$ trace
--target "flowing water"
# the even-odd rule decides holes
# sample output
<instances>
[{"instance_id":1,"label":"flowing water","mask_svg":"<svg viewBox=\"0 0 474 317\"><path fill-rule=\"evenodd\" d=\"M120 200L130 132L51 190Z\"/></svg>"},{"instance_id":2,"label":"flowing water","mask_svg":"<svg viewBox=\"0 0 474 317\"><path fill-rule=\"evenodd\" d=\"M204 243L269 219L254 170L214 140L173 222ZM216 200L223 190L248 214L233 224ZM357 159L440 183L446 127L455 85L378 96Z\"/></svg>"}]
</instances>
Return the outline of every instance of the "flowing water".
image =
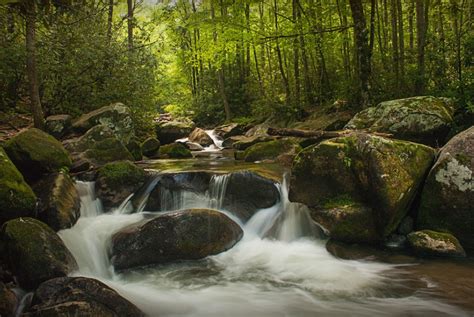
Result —
<instances>
[{"instance_id":1,"label":"flowing water","mask_svg":"<svg viewBox=\"0 0 474 317\"><path fill-rule=\"evenodd\" d=\"M231 249L226 252L197 261L187 261L115 273L109 260L110 236L119 229L142 219L146 212L139 208L137 213L129 214L130 210L126 202L116 211L103 214L100 202L94 197L93 184L78 182L77 186L82 200L81 218L73 228L61 231L60 235L77 260L80 269L74 275L94 277L106 283L132 302L149 316L316 316L473 316L465 307L452 305L442 297L431 281L419 279L406 269L414 265L384 263L366 259L356 260L343 260L328 254L320 227L311 224L307 210L302 206L288 202L286 184L278 185L281 195L280 202L276 206L258 211L246 224L240 223L244 231L243 239ZM221 208L227 182L226 174L213 177L208 193L199 195L183 191L179 193L165 192L161 195L162 210L168 210L196 207L216 208L238 220ZM148 192L160 182L158 175L155 184L150 183L138 199L146 202Z\"/></svg>"}]
</instances>

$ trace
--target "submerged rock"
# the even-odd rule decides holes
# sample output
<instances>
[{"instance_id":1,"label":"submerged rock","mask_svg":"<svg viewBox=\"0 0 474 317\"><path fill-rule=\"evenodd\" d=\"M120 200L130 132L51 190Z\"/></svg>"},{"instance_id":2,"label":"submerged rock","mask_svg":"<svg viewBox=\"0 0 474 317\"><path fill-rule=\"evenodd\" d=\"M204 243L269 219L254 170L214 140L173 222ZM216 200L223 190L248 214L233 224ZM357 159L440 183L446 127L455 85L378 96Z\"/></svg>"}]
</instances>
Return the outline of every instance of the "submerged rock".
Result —
<instances>
[{"instance_id":1,"label":"submerged rock","mask_svg":"<svg viewBox=\"0 0 474 317\"><path fill-rule=\"evenodd\" d=\"M160 141L156 138L152 137L148 138L143 142L141 146L143 155L150 158L154 158L158 156L159 149L161 145Z\"/></svg>"},{"instance_id":2,"label":"submerged rock","mask_svg":"<svg viewBox=\"0 0 474 317\"><path fill-rule=\"evenodd\" d=\"M46 131L53 136L57 138L60 138L64 136L72 126L72 118L70 115L64 114L59 114L61 115L56 115L48 116L45 121L45 123Z\"/></svg>"},{"instance_id":3,"label":"submerged rock","mask_svg":"<svg viewBox=\"0 0 474 317\"><path fill-rule=\"evenodd\" d=\"M430 229L438 231L450 232L458 238L466 249L474 249L474 127L460 133L451 139L442 149L435 164L430 171L423 188L417 221L417 227L424 229Z\"/></svg>"},{"instance_id":4,"label":"submerged rock","mask_svg":"<svg viewBox=\"0 0 474 317\"><path fill-rule=\"evenodd\" d=\"M66 173L56 173L50 175L36 183L33 188L39 199L38 212L38 218L56 231L72 227L76 222L80 216L80 198L73 181Z\"/></svg>"},{"instance_id":5,"label":"submerged rock","mask_svg":"<svg viewBox=\"0 0 474 317\"><path fill-rule=\"evenodd\" d=\"M159 157L162 158L188 158L192 157L192 155L189 149L181 143L170 143L172 144L167 144L160 147L159 150Z\"/></svg>"},{"instance_id":6,"label":"submerged rock","mask_svg":"<svg viewBox=\"0 0 474 317\"><path fill-rule=\"evenodd\" d=\"M60 142L50 135L36 128L30 128L19 133L8 141L4 145L5 151L16 166L27 180L34 180L38 179L44 174L56 172L64 168L69 168L72 163L69 154Z\"/></svg>"},{"instance_id":7,"label":"submerged rock","mask_svg":"<svg viewBox=\"0 0 474 317\"><path fill-rule=\"evenodd\" d=\"M452 235L448 233L444 233L427 230L421 230L423 231L412 232L407 237L410 246L417 255L424 256L460 257L465 257L466 255L464 250L458 240Z\"/></svg>"},{"instance_id":8,"label":"submerged rock","mask_svg":"<svg viewBox=\"0 0 474 317\"><path fill-rule=\"evenodd\" d=\"M4 222L18 217L31 216L35 215L36 197L33 191L25 181L22 175L8 157L2 147L0 147L0 225Z\"/></svg>"},{"instance_id":9,"label":"submerged rock","mask_svg":"<svg viewBox=\"0 0 474 317\"><path fill-rule=\"evenodd\" d=\"M109 209L113 207L117 207L130 195L139 189L145 182L147 177L144 170L138 167L130 161L120 161L109 163L99 168L97 175L96 186L97 195L101 200L105 208Z\"/></svg>"},{"instance_id":10,"label":"submerged rock","mask_svg":"<svg viewBox=\"0 0 474 317\"><path fill-rule=\"evenodd\" d=\"M123 316L136 317L144 315L136 306L124 298L115 291L103 283L95 279L83 277L63 277L49 280L40 285L34 294L32 305L23 316L28 317L33 317L48 316L52 317L69 316L110 316L119 317Z\"/></svg>"},{"instance_id":11,"label":"submerged rock","mask_svg":"<svg viewBox=\"0 0 474 317\"><path fill-rule=\"evenodd\" d=\"M32 218L18 218L7 222L1 227L0 238L9 261L8 265L12 271L17 277L21 287L28 289L33 289L43 282L56 277L62 277L66 276L77 268L76 261L61 239L52 229L42 222Z\"/></svg>"},{"instance_id":12,"label":"submerged rock","mask_svg":"<svg viewBox=\"0 0 474 317\"><path fill-rule=\"evenodd\" d=\"M363 226L357 229L353 228L353 232L376 232L380 240L388 236L396 230L401 220L407 213L416 192L434 158L434 150L426 146L405 141L391 140L371 135L360 133L355 133L345 137L331 139L309 147L300 152L295 159L292 169L292 175L290 185L290 200L306 204L313 210L329 210L333 208L339 208L336 213L324 213L325 216L334 215L333 223L340 217L352 217L356 214L364 215L369 219L364 226L364 221L354 223ZM346 239L352 242L357 240L358 234L353 237ZM328 221L316 216L315 221ZM344 216L340 213L347 213L350 215ZM375 224L375 230L369 227ZM345 206L351 206L348 210Z\"/></svg>"},{"instance_id":13,"label":"submerged rock","mask_svg":"<svg viewBox=\"0 0 474 317\"><path fill-rule=\"evenodd\" d=\"M206 147L214 144L213 140L212 139L203 129L199 128L195 128L191 133L188 138L190 142L193 142L198 144L204 147Z\"/></svg>"},{"instance_id":14,"label":"submerged rock","mask_svg":"<svg viewBox=\"0 0 474 317\"><path fill-rule=\"evenodd\" d=\"M116 269L121 270L141 266L164 263L180 260L196 260L228 250L242 238L243 232L239 225L222 213L215 210L205 209L188 209L162 214L150 220L148 219L125 228L113 235L112 240L112 263Z\"/></svg>"},{"instance_id":15,"label":"submerged rock","mask_svg":"<svg viewBox=\"0 0 474 317\"><path fill-rule=\"evenodd\" d=\"M446 98L438 98L430 96L419 96L410 98L387 101L381 103L375 107L368 108L358 113L345 127L347 129L367 129L372 132L383 132L393 134L396 138L431 145L443 144L447 135L452 127L453 121L454 108L450 100Z\"/></svg>"},{"instance_id":16,"label":"submerged rock","mask_svg":"<svg viewBox=\"0 0 474 317\"><path fill-rule=\"evenodd\" d=\"M295 155L302 149L297 143L290 139L279 139L272 141L264 142L255 144L246 149L243 155L245 161L250 162L266 160L275 160L281 155L287 154L290 155Z\"/></svg>"},{"instance_id":17,"label":"submerged rock","mask_svg":"<svg viewBox=\"0 0 474 317\"><path fill-rule=\"evenodd\" d=\"M192 132L194 128L194 124L191 122L166 121L165 121L156 123L156 130L157 138L160 140L161 144L168 144L172 143L178 139L186 137Z\"/></svg>"}]
</instances>

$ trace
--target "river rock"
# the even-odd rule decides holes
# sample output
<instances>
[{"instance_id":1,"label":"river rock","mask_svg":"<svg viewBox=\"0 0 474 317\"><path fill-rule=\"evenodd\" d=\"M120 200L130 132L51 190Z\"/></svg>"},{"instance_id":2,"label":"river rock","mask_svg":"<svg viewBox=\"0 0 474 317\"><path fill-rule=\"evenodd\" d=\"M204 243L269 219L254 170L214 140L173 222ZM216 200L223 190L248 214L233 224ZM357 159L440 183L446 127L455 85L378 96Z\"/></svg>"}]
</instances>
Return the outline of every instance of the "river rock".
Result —
<instances>
[{"instance_id":1,"label":"river rock","mask_svg":"<svg viewBox=\"0 0 474 317\"><path fill-rule=\"evenodd\" d=\"M239 225L223 214L217 211L208 209L188 209L162 214L150 220L148 219L125 228L113 235L112 240L112 263L116 269L121 270L141 266L164 263L181 260L196 260L228 250L242 238L243 232Z\"/></svg>"},{"instance_id":2,"label":"river rock","mask_svg":"<svg viewBox=\"0 0 474 317\"><path fill-rule=\"evenodd\" d=\"M254 144L245 150L244 157L245 161L250 162L266 160L273 160L277 159L281 155L288 154L293 156L297 154L301 149L301 148L297 143L290 139L279 139L276 140Z\"/></svg>"},{"instance_id":3,"label":"river rock","mask_svg":"<svg viewBox=\"0 0 474 317\"><path fill-rule=\"evenodd\" d=\"M345 127L345 129L366 129L372 132L381 132L393 134L396 138L435 146L439 144L444 144L445 138L451 129L453 122L454 107L451 101L446 98L438 98L430 96L419 96L410 98L387 101L381 103L375 107L370 107L358 113L354 117Z\"/></svg>"},{"instance_id":4,"label":"river rock","mask_svg":"<svg viewBox=\"0 0 474 317\"><path fill-rule=\"evenodd\" d=\"M192 157L192 155L189 149L184 145L180 143L172 143L170 144L166 144L160 147L159 150L159 157L162 158L178 158L176 159L184 158L188 158Z\"/></svg>"},{"instance_id":5,"label":"river rock","mask_svg":"<svg viewBox=\"0 0 474 317\"><path fill-rule=\"evenodd\" d=\"M380 239L386 238L396 230L401 220L408 212L416 192L433 160L435 152L432 148L419 144L403 141L387 139L380 137L362 133L354 133L348 136L327 140L317 145L310 146L299 153L293 163L289 197L291 201L300 202L308 206L313 210L319 210L339 208L337 212L333 214L335 223L341 212L366 214L367 219L374 219L364 226L371 226L375 223L375 229ZM373 232L372 228L352 228L353 232ZM356 241L357 236L347 240ZM314 218L317 222L325 219ZM345 211L344 206L352 207Z\"/></svg>"},{"instance_id":6,"label":"river rock","mask_svg":"<svg viewBox=\"0 0 474 317\"><path fill-rule=\"evenodd\" d=\"M83 135L78 138L73 139L64 141L64 145L67 150L71 152L82 152L93 147L97 142L100 142L109 138L115 138L114 133L112 129L106 125L100 124L95 126L90 129Z\"/></svg>"},{"instance_id":7,"label":"river rock","mask_svg":"<svg viewBox=\"0 0 474 317\"><path fill-rule=\"evenodd\" d=\"M268 136L268 132L269 124L265 123L260 124L256 125L247 131L244 135L247 137L253 137L264 136Z\"/></svg>"},{"instance_id":8,"label":"river rock","mask_svg":"<svg viewBox=\"0 0 474 317\"><path fill-rule=\"evenodd\" d=\"M143 156L141 146L137 139L134 137L130 139L125 145L127 149L130 153L134 159L134 161L141 161Z\"/></svg>"},{"instance_id":9,"label":"river rock","mask_svg":"<svg viewBox=\"0 0 474 317\"><path fill-rule=\"evenodd\" d=\"M160 140L161 144L168 144L172 143L178 139L186 137L193 131L194 127L194 123L190 122L168 121L164 121L156 123L156 130L157 138Z\"/></svg>"},{"instance_id":10,"label":"river rock","mask_svg":"<svg viewBox=\"0 0 474 317\"><path fill-rule=\"evenodd\" d=\"M124 145L117 138L113 137L101 141L96 143L89 149L84 152L79 158L84 158L88 160L95 166L100 166L110 162L125 160L133 161L134 159L132 155Z\"/></svg>"},{"instance_id":11,"label":"river rock","mask_svg":"<svg viewBox=\"0 0 474 317\"><path fill-rule=\"evenodd\" d=\"M424 229L431 229L437 231L449 232L456 236L461 242L464 247L468 249L474 249L474 135L474 126L452 138L441 150L436 162L430 171L423 188L417 221L417 227Z\"/></svg>"},{"instance_id":12,"label":"river rock","mask_svg":"<svg viewBox=\"0 0 474 317\"><path fill-rule=\"evenodd\" d=\"M245 124L235 123L229 123L215 128L215 132L220 138L225 139L234 136L241 135L245 134L249 129L250 128L249 126Z\"/></svg>"},{"instance_id":13,"label":"river rock","mask_svg":"<svg viewBox=\"0 0 474 317\"><path fill-rule=\"evenodd\" d=\"M23 316L26 317L33 317L48 316L52 317L69 316L110 316L116 317L127 316L131 317L145 316L136 306L121 296L114 290L103 283L95 279L83 277L63 277L49 280L45 282L35 291L31 306Z\"/></svg>"},{"instance_id":14,"label":"river rock","mask_svg":"<svg viewBox=\"0 0 474 317\"><path fill-rule=\"evenodd\" d=\"M258 136L244 137L240 138L232 143L232 147L236 150L245 150L253 145L263 142L268 142L274 140L275 140L275 138L270 136L264 135L256 135Z\"/></svg>"},{"instance_id":15,"label":"river rock","mask_svg":"<svg viewBox=\"0 0 474 317\"><path fill-rule=\"evenodd\" d=\"M13 291L5 286L6 285L1 282L0 283L0 316L11 317L9 316L14 316L15 311L18 304L18 300L17 297Z\"/></svg>"},{"instance_id":16,"label":"river rock","mask_svg":"<svg viewBox=\"0 0 474 317\"><path fill-rule=\"evenodd\" d=\"M45 123L46 131L50 134L56 138L60 138L62 137L68 132L72 125L72 117L69 115L65 114L61 114L59 115L55 115L49 116L45 119Z\"/></svg>"},{"instance_id":17,"label":"river rock","mask_svg":"<svg viewBox=\"0 0 474 317\"><path fill-rule=\"evenodd\" d=\"M452 235L448 233L444 233L427 230L418 231L410 233L407 237L410 246L417 255L424 256L460 257L465 257L466 254L463 248L457 239Z\"/></svg>"},{"instance_id":18,"label":"river rock","mask_svg":"<svg viewBox=\"0 0 474 317\"><path fill-rule=\"evenodd\" d=\"M113 131L115 136L124 142L128 142L134 135L134 128L130 109L126 106L120 103L116 103L111 105L100 108L79 117L72 125L73 130L79 133L84 133L93 127L102 124L108 126Z\"/></svg>"},{"instance_id":19,"label":"river rock","mask_svg":"<svg viewBox=\"0 0 474 317\"><path fill-rule=\"evenodd\" d=\"M97 195L101 200L105 209L109 209L113 207L117 207L129 196L138 190L145 182L147 177L144 170L129 161L119 161L115 162L109 163L99 168L97 175L96 188Z\"/></svg>"},{"instance_id":20,"label":"river rock","mask_svg":"<svg viewBox=\"0 0 474 317\"><path fill-rule=\"evenodd\" d=\"M24 217L11 220L7 222L1 227L0 240L4 246L5 252L9 261L9 267L17 277L21 287L28 289L33 289L43 282L56 277L62 277L66 276L77 268L76 261L59 236L49 227L41 221L31 218Z\"/></svg>"},{"instance_id":21,"label":"river rock","mask_svg":"<svg viewBox=\"0 0 474 317\"><path fill-rule=\"evenodd\" d=\"M35 215L36 197L33 191L25 181L22 175L8 157L2 147L0 147L0 225L6 221L19 217L30 216Z\"/></svg>"},{"instance_id":22,"label":"river rock","mask_svg":"<svg viewBox=\"0 0 474 317\"><path fill-rule=\"evenodd\" d=\"M8 141L4 145L5 151L16 166L27 180L34 180L38 179L44 174L56 172L64 168L69 168L72 163L69 154L60 142L50 135L36 128L30 128L19 133Z\"/></svg>"},{"instance_id":23,"label":"river rock","mask_svg":"<svg viewBox=\"0 0 474 317\"><path fill-rule=\"evenodd\" d=\"M148 138L143 142L141 146L143 155L150 158L154 158L158 156L159 149L161 145L160 141L156 138L152 137Z\"/></svg>"},{"instance_id":24,"label":"river rock","mask_svg":"<svg viewBox=\"0 0 474 317\"><path fill-rule=\"evenodd\" d=\"M190 151L203 151L204 149L204 147L197 143L191 142L186 142L185 145Z\"/></svg>"},{"instance_id":25,"label":"river rock","mask_svg":"<svg viewBox=\"0 0 474 317\"><path fill-rule=\"evenodd\" d=\"M64 172L51 174L41 180L33 186L33 189L37 195L39 203L38 206L38 218L56 231L72 227L77 221L80 216L80 199L73 180Z\"/></svg>"},{"instance_id":26,"label":"river rock","mask_svg":"<svg viewBox=\"0 0 474 317\"><path fill-rule=\"evenodd\" d=\"M188 137L189 141L196 143L204 147L206 147L214 144L214 143L212 139L203 129L199 128L195 128Z\"/></svg>"}]
</instances>

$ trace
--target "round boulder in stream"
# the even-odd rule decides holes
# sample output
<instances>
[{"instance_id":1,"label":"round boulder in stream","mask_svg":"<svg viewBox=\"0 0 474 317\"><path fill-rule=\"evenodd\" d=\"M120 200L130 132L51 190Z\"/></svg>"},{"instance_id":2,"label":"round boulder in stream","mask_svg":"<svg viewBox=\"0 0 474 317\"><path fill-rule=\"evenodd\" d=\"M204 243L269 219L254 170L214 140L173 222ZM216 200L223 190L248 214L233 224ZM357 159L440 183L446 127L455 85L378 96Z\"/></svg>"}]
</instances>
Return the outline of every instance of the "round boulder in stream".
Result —
<instances>
[{"instance_id":1,"label":"round boulder in stream","mask_svg":"<svg viewBox=\"0 0 474 317\"><path fill-rule=\"evenodd\" d=\"M112 262L115 268L119 270L148 265L165 263L180 260L195 260L220 253L229 249L237 243L243 236L243 232L239 225L224 214L218 211L209 209L187 209L160 215L152 219L148 219L120 230L112 238Z\"/></svg>"}]
</instances>

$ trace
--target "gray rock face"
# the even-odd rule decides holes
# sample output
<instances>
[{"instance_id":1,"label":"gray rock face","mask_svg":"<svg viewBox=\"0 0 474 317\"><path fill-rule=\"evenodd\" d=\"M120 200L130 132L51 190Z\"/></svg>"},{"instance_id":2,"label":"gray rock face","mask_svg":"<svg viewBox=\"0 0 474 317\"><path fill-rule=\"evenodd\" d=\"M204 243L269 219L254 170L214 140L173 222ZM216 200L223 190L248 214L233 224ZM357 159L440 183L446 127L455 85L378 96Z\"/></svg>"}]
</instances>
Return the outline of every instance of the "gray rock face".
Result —
<instances>
[{"instance_id":1,"label":"gray rock face","mask_svg":"<svg viewBox=\"0 0 474 317\"><path fill-rule=\"evenodd\" d=\"M345 129L366 129L373 132L383 132L393 134L396 138L430 145L434 146L440 144L444 144L445 139L453 123L454 106L452 105L451 101L445 98L438 98L430 96L420 96L402 99L383 102L376 106L365 109L354 116L345 127Z\"/></svg>"},{"instance_id":2,"label":"gray rock face","mask_svg":"<svg viewBox=\"0 0 474 317\"><path fill-rule=\"evenodd\" d=\"M421 196L421 202L418 213L417 226L420 228L446 232L450 232L458 238L466 249L474 249L474 126L455 136L441 149L437 161L430 171L423 188Z\"/></svg>"},{"instance_id":3,"label":"gray rock face","mask_svg":"<svg viewBox=\"0 0 474 317\"><path fill-rule=\"evenodd\" d=\"M70 115L64 114L60 114L62 115L55 115L47 117L45 120L46 131L53 136L57 138L61 138L63 136L68 132L72 125L72 118Z\"/></svg>"},{"instance_id":4,"label":"gray rock face","mask_svg":"<svg viewBox=\"0 0 474 317\"><path fill-rule=\"evenodd\" d=\"M52 279L40 285L34 294L32 305L23 316L28 317L51 316L51 317L70 316L108 316L119 317L123 316L136 317L144 315L136 306L121 296L115 291L98 280L82 277L64 277Z\"/></svg>"},{"instance_id":5,"label":"gray rock face","mask_svg":"<svg viewBox=\"0 0 474 317\"><path fill-rule=\"evenodd\" d=\"M422 256L458 257L465 257L466 253L457 239L449 233L442 233L429 230L423 230L421 231L413 232L408 235L408 241L410 246L417 255Z\"/></svg>"},{"instance_id":6,"label":"gray rock face","mask_svg":"<svg viewBox=\"0 0 474 317\"><path fill-rule=\"evenodd\" d=\"M186 137L192 132L194 128L194 124L190 122L166 121L156 123L156 129L157 137L162 144L169 144L174 142L175 140Z\"/></svg>"},{"instance_id":7,"label":"gray rock face","mask_svg":"<svg viewBox=\"0 0 474 317\"><path fill-rule=\"evenodd\" d=\"M208 209L190 209L162 214L152 219L148 219L125 228L121 230L112 237L112 262L115 268L119 270L147 265L164 263L181 260L196 260L228 250L242 238L243 232L239 225L223 214L217 211Z\"/></svg>"}]
</instances>

